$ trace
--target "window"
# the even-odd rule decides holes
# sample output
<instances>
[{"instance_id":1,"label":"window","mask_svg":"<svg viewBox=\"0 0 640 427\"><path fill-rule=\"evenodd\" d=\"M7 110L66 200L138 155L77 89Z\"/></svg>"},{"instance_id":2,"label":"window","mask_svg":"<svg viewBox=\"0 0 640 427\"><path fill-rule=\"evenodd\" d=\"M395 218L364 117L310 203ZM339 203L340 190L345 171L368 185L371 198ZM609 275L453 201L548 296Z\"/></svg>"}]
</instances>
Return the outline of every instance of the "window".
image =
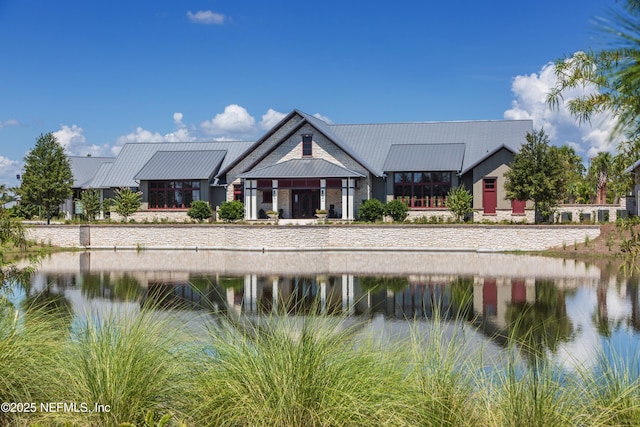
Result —
<instances>
[{"instance_id":1,"label":"window","mask_svg":"<svg viewBox=\"0 0 640 427\"><path fill-rule=\"evenodd\" d=\"M451 188L452 172L402 172L400 173L394 173L394 198L399 199L406 203L411 208L444 208L446 196Z\"/></svg>"},{"instance_id":2,"label":"window","mask_svg":"<svg viewBox=\"0 0 640 427\"><path fill-rule=\"evenodd\" d=\"M308 157L312 156L312 135L310 134L306 134L302 135L302 153L303 157Z\"/></svg>"},{"instance_id":3,"label":"window","mask_svg":"<svg viewBox=\"0 0 640 427\"><path fill-rule=\"evenodd\" d=\"M234 201L242 201L244 204L244 189L242 184L235 184L233 185L234 193Z\"/></svg>"},{"instance_id":4,"label":"window","mask_svg":"<svg viewBox=\"0 0 640 427\"><path fill-rule=\"evenodd\" d=\"M200 200L200 181L149 181L148 200L150 209L185 209L189 208L194 200Z\"/></svg>"}]
</instances>

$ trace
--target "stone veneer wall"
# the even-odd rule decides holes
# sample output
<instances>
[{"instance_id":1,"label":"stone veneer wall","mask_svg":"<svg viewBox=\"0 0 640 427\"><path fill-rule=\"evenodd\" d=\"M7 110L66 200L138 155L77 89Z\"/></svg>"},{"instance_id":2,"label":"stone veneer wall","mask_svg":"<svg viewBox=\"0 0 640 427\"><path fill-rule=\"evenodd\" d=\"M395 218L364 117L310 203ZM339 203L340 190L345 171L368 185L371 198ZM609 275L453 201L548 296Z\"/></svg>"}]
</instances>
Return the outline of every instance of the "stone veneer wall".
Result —
<instances>
[{"instance_id":1,"label":"stone veneer wall","mask_svg":"<svg viewBox=\"0 0 640 427\"><path fill-rule=\"evenodd\" d=\"M261 225L245 226L239 225L50 225L32 227L27 230L29 238L38 242L66 247L84 247L94 249L164 249L189 248L222 250L227 249L254 251L277 250L304 251L332 250L461 251L534 251L584 242L586 237L592 240L600 235L600 229L596 226L503 226L481 225L468 226L392 225L363 226L359 225L343 226L336 225L328 226L319 225L289 226Z\"/></svg>"}]
</instances>

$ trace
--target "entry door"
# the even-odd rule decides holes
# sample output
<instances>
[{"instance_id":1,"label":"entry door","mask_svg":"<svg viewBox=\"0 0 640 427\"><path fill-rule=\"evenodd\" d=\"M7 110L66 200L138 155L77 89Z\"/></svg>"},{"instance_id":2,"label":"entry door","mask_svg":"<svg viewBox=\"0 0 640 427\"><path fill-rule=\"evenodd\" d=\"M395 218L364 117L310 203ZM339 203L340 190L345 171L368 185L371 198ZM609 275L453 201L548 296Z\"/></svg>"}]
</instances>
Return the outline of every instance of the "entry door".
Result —
<instances>
[{"instance_id":1,"label":"entry door","mask_svg":"<svg viewBox=\"0 0 640 427\"><path fill-rule=\"evenodd\" d=\"M292 207L293 205L292 214L293 218L315 218L315 210L319 208L319 190L292 190Z\"/></svg>"},{"instance_id":2,"label":"entry door","mask_svg":"<svg viewBox=\"0 0 640 427\"><path fill-rule=\"evenodd\" d=\"M484 214L495 214L496 212L497 201L496 184L496 178L485 178L483 181L483 206Z\"/></svg>"}]
</instances>

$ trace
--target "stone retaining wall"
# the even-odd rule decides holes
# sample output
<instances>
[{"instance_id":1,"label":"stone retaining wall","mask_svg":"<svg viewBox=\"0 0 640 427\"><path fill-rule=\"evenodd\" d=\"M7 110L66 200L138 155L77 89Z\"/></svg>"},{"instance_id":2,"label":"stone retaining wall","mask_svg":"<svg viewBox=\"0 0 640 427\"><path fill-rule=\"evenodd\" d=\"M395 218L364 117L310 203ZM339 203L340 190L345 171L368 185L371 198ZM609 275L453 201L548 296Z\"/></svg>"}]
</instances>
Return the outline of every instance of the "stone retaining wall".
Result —
<instances>
[{"instance_id":1,"label":"stone retaining wall","mask_svg":"<svg viewBox=\"0 0 640 427\"><path fill-rule=\"evenodd\" d=\"M86 225L36 225L28 229L28 237L36 242L65 247L82 247L92 249L179 249L218 250L227 249L257 251L378 250L429 251L535 251L577 243L583 243L587 237L592 240L600 235L599 226L561 225L545 226L441 225L383 225L369 226L363 225L333 226L313 225L287 226L265 225Z\"/></svg>"}]
</instances>

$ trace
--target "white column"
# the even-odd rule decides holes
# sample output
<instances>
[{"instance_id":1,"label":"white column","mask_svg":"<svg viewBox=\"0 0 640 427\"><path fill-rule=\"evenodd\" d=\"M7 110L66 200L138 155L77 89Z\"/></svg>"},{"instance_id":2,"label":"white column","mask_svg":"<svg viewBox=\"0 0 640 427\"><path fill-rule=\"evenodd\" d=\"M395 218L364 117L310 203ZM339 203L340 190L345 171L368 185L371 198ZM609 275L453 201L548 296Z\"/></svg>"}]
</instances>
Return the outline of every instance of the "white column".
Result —
<instances>
[{"instance_id":1,"label":"white column","mask_svg":"<svg viewBox=\"0 0 640 427\"><path fill-rule=\"evenodd\" d=\"M352 178L348 178L348 197L347 195L348 201L347 200L348 208L348 219L353 220L354 218L354 206L355 184L355 180Z\"/></svg>"},{"instance_id":2,"label":"white column","mask_svg":"<svg viewBox=\"0 0 640 427\"><path fill-rule=\"evenodd\" d=\"M320 182L320 205L319 209L324 210L326 210L326 179L321 179Z\"/></svg>"},{"instance_id":3,"label":"white column","mask_svg":"<svg viewBox=\"0 0 640 427\"><path fill-rule=\"evenodd\" d=\"M278 180L272 180L272 210L276 212L278 212Z\"/></svg>"},{"instance_id":4,"label":"white column","mask_svg":"<svg viewBox=\"0 0 640 427\"><path fill-rule=\"evenodd\" d=\"M341 207L342 215L342 219L347 219L348 217L348 204L347 189L348 191L347 183L347 179L342 179L342 209Z\"/></svg>"},{"instance_id":5,"label":"white column","mask_svg":"<svg viewBox=\"0 0 640 427\"><path fill-rule=\"evenodd\" d=\"M104 204L104 189L100 189L99 192L100 202L101 210L100 210L98 219L103 220L105 219L105 214L104 216L105 211Z\"/></svg>"},{"instance_id":6,"label":"white column","mask_svg":"<svg viewBox=\"0 0 640 427\"><path fill-rule=\"evenodd\" d=\"M245 215L245 219L249 220L252 219L251 216L251 191L250 180L245 179L244 182L244 195Z\"/></svg>"},{"instance_id":7,"label":"white column","mask_svg":"<svg viewBox=\"0 0 640 427\"><path fill-rule=\"evenodd\" d=\"M245 180L244 184L245 192L245 219L252 220L257 220L257 180Z\"/></svg>"}]
</instances>

